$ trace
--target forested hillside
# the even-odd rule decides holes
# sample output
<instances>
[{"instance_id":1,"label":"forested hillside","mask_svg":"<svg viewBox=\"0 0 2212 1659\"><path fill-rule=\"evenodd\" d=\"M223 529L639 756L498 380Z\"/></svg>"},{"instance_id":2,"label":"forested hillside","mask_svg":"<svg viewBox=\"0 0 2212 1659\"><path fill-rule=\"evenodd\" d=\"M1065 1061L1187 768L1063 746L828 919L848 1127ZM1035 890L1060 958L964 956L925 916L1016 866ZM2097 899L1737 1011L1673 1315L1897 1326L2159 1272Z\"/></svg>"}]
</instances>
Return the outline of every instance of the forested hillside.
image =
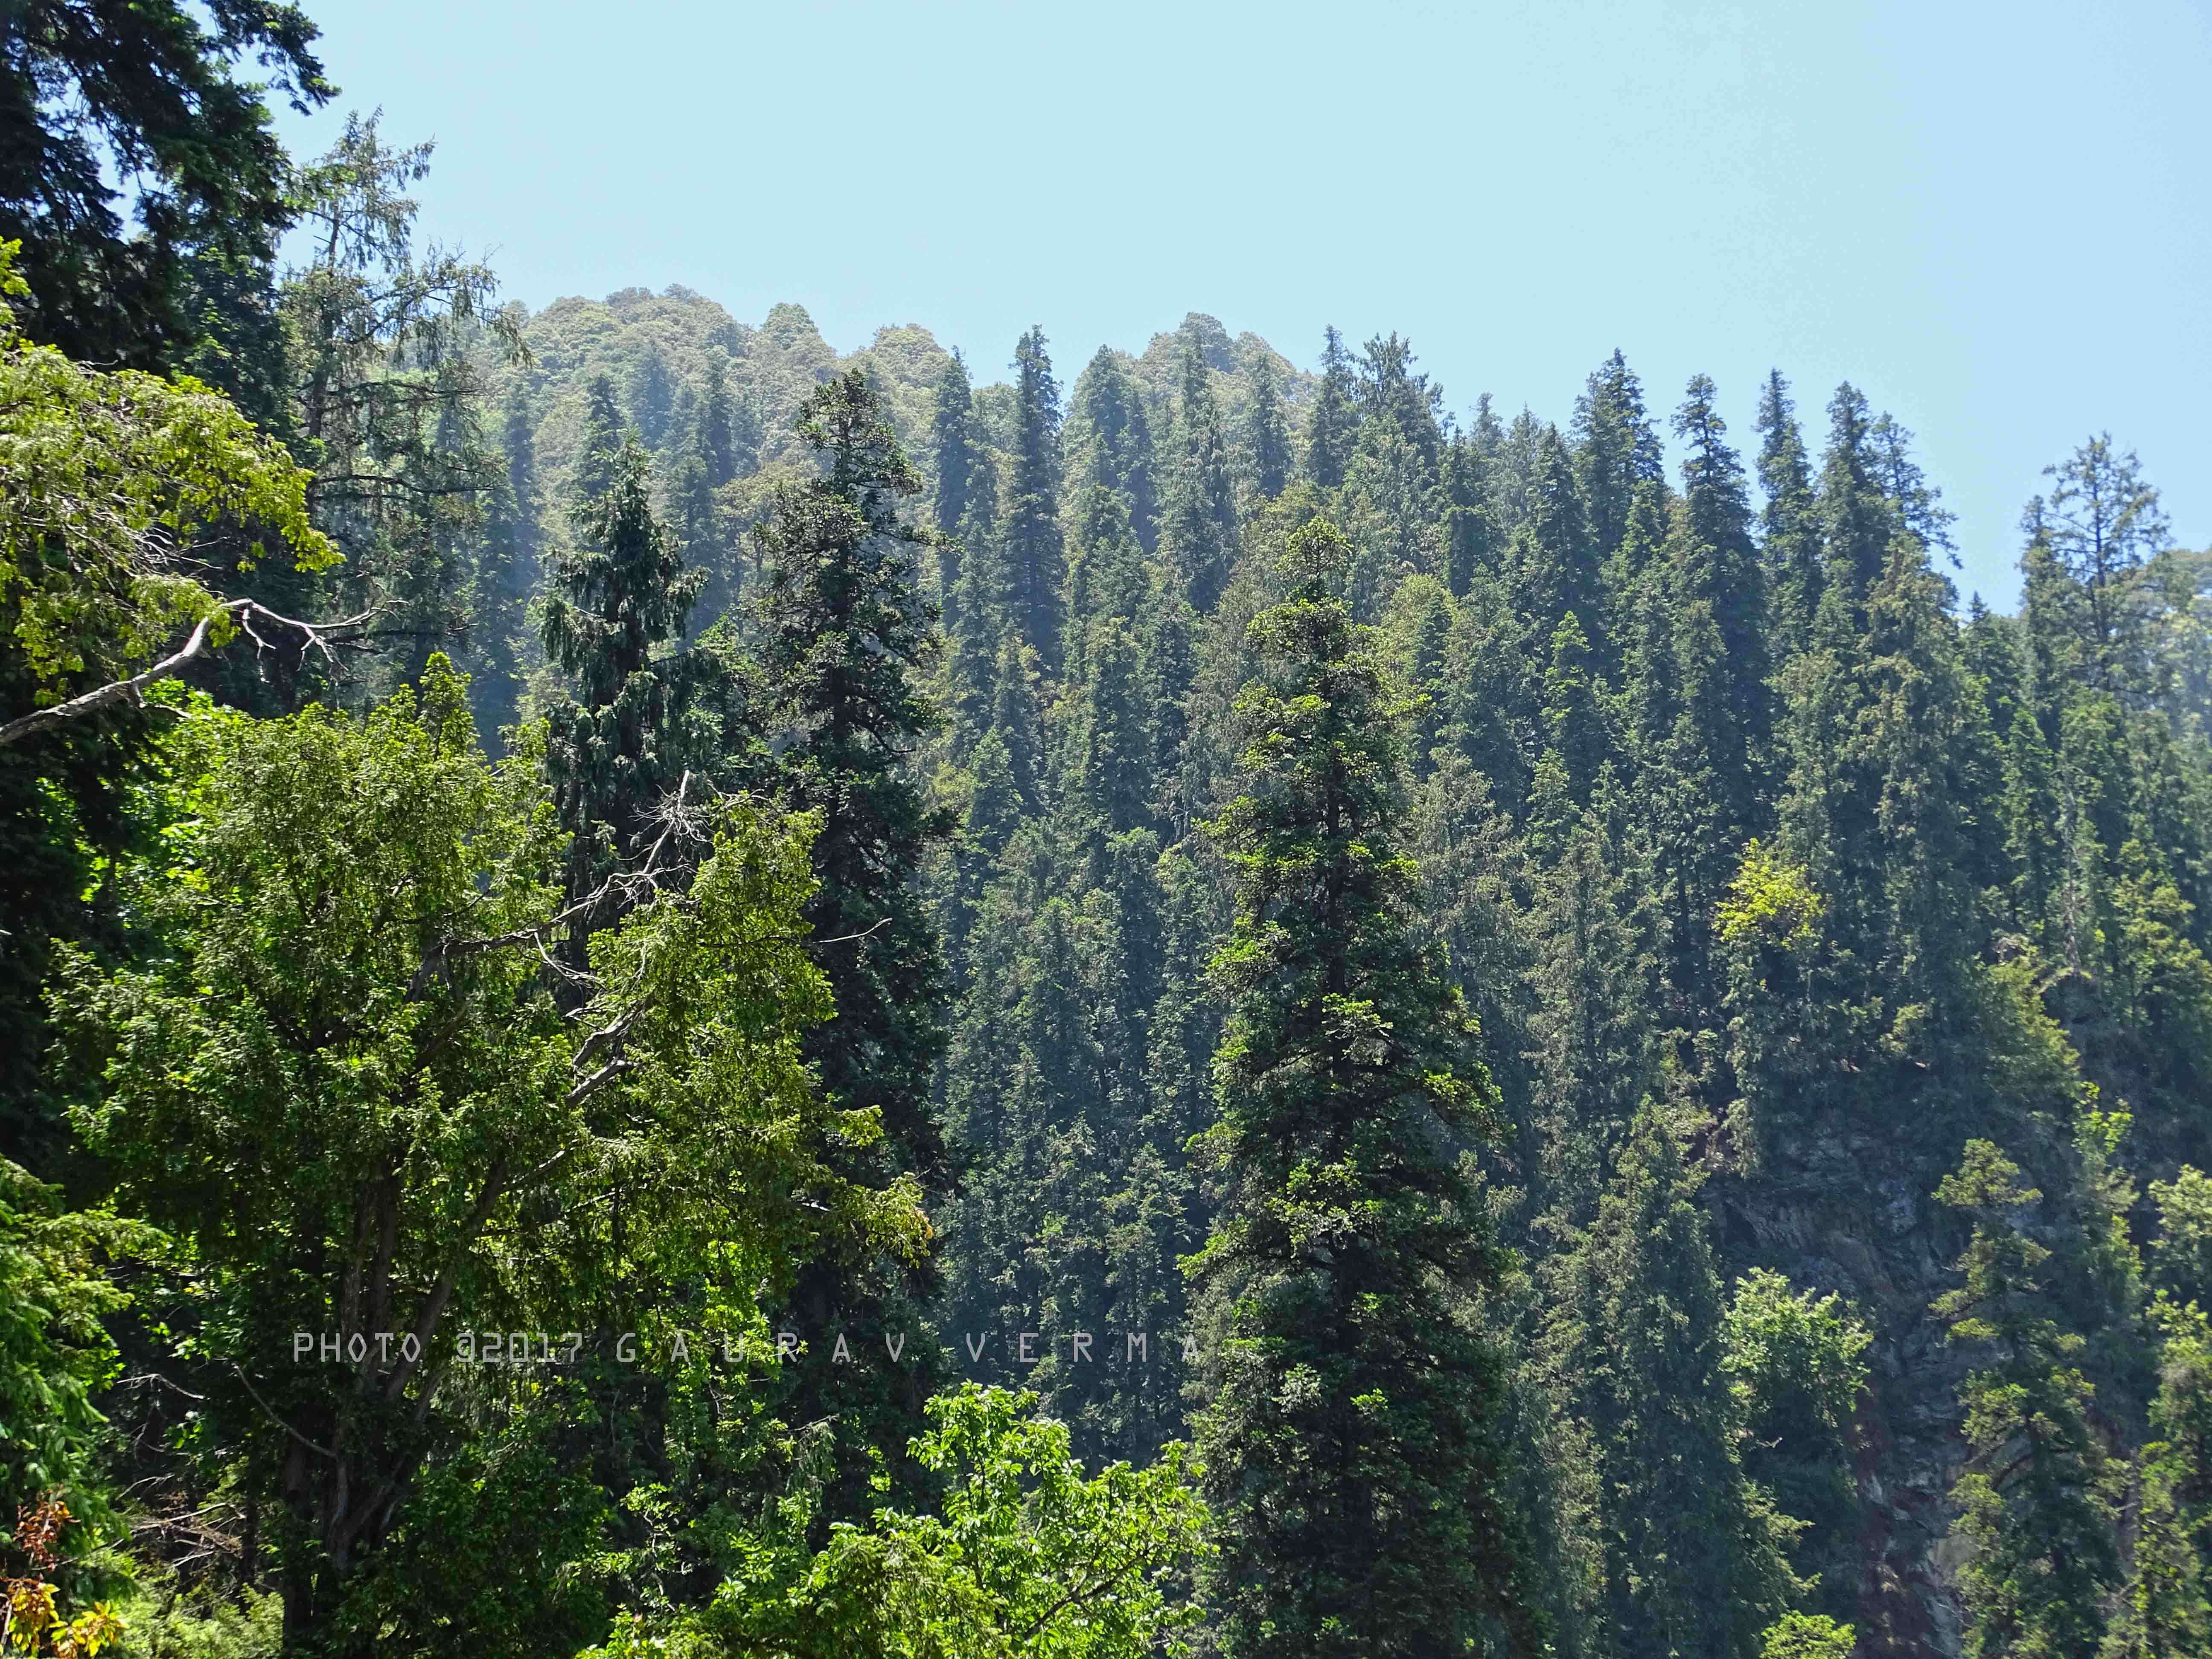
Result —
<instances>
[{"instance_id":1,"label":"forested hillside","mask_svg":"<svg viewBox=\"0 0 2212 1659\"><path fill-rule=\"evenodd\" d=\"M502 306L493 270L422 240L407 192L430 161L365 123L296 167L217 95L239 52L264 52L303 101L327 96L296 13L202 25L156 5L224 190L179 161L157 240L64 242L53 182L0 171L11 313L0 356L0 928L1 1480L11 1652L969 1655L2166 1656L2212 1651L2212 556L2177 548L2133 453L2101 432L2054 460L2021 519L2017 615L1959 593L1943 498L1903 428L1856 387L1646 386L1619 350L1538 413L1434 385L1404 338L1267 342L1194 313L1132 354L1029 331L957 352L912 322L841 356L795 302L750 323L686 289ZM47 42L44 73L106 97L95 63Z\"/></svg>"}]
</instances>

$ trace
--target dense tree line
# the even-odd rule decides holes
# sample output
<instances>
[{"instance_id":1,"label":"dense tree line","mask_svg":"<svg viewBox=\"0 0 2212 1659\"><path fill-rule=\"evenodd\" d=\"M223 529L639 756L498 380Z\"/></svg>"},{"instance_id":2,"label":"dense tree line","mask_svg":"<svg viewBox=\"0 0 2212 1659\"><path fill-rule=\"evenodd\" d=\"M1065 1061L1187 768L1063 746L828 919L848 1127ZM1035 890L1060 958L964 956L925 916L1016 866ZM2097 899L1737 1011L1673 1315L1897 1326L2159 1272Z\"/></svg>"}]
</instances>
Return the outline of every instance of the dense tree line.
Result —
<instances>
[{"instance_id":1,"label":"dense tree line","mask_svg":"<svg viewBox=\"0 0 2212 1659\"><path fill-rule=\"evenodd\" d=\"M0 1489L12 1647L25 1651L1127 1655L2186 1655L2212 1641L2211 1146L2197 1106L2212 1071L2212 558L2179 550L2134 456L2101 434L2057 464L2023 518L2019 614L1962 601L1946 571L1952 522L1904 427L1844 385L1809 434L1779 373L1757 389L1751 453L1700 375L1662 419L1617 350L1557 422L1449 406L1404 338L1323 337L1313 373L1205 316L1063 379L1042 327L1021 332L1000 382L912 327L840 359L794 305L750 327L686 290L502 308L487 267L416 242L410 188L430 161L356 119L320 161L288 163L231 70L251 52L301 101L330 97L296 11L50 3L6 25L20 127L0 164L9 259L0 580Z\"/></svg>"}]
</instances>

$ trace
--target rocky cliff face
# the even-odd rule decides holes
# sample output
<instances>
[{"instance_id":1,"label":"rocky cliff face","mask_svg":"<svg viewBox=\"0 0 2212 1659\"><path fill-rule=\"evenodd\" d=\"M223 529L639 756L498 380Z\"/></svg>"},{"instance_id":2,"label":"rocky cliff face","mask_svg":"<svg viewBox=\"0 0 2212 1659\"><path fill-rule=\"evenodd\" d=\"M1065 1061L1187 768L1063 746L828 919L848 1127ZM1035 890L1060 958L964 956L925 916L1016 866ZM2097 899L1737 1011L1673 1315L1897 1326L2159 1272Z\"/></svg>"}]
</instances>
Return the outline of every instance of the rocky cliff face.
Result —
<instances>
[{"instance_id":1,"label":"rocky cliff face","mask_svg":"<svg viewBox=\"0 0 2212 1659\"><path fill-rule=\"evenodd\" d=\"M1861 1525L1854 1558L1827 1568L1856 1572L1856 1613L1862 1656L1954 1656L1960 1651L1960 1616L1945 1541L1952 1517L1947 1498L1964 1455L1956 1395L1972 1358L1950 1343L1928 1307L1948 1285L1963 1234L1929 1195L1937 1179L1873 1133L1814 1139L1797 1157L1759 1182L1722 1182L1711 1189L1717 1242L1733 1273L1757 1265L1781 1270L1801 1287L1841 1293L1854 1302L1876 1337L1866 1357L1870 1381L1854 1425Z\"/></svg>"}]
</instances>

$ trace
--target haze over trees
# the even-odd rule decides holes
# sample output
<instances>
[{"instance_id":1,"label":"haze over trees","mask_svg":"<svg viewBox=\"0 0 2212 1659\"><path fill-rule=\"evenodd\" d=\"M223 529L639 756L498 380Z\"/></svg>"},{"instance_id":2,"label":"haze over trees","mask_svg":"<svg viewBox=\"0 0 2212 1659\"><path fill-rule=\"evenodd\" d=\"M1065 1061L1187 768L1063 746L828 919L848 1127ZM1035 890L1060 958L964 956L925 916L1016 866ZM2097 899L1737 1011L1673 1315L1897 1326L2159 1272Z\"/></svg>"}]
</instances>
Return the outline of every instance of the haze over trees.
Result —
<instances>
[{"instance_id":1,"label":"haze over trees","mask_svg":"<svg viewBox=\"0 0 2212 1659\"><path fill-rule=\"evenodd\" d=\"M408 191L433 159L356 118L329 156L288 162L254 114L265 96L329 97L295 10L47 3L9 26L17 135L0 140L9 308L0 363L0 1510L10 1652L969 1656L2197 1654L2212 1644L2212 556L2174 547L2154 483L2101 428L2053 466L2022 517L2018 615L1956 592L1940 485L1868 391L1645 385L1615 350L1544 416L1449 400L1401 336L1269 343L1195 313L1134 354L1022 329L957 353L909 325L841 357L793 303L750 325L684 289L501 307L490 268L419 240Z\"/></svg>"}]
</instances>

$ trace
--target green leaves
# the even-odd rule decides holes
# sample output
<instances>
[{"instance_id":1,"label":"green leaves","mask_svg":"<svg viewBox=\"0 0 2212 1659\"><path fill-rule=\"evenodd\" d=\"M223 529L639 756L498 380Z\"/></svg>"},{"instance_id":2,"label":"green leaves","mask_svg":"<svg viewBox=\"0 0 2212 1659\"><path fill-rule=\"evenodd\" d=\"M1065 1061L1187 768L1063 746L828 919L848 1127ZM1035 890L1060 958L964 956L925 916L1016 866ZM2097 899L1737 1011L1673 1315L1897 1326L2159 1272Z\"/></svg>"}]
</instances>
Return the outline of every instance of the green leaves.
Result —
<instances>
[{"instance_id":1,"label":"green leaves","mask_svg":"<svg viewBox=\"0 0 2212 1659\"><path fill-rule=\"evenodd\" d=\"M1974 1547L1960 1576L1969 1616L1966 1648L1973 1659L2010 1654L2069 1654L2092 1651L2104 1631L2106 1598L2121 1579L2112 1489L2117 1474L2088 1416L2094 1389L2079 1370L2063 1362L2082 1348L2082 1339L2056 1322L2039 1273L2053 1253L2023 1231L2023 1212L2044 1196L1991 1142L1969 1141L1960 1167L1938 1186L1937 1200L1972 1217L1973 1237L1957 1266L1965 1283L1936 1300L1933 1310L1950 1324L1952 1340L1990 1345L1990 1364L1972 1375L1960 1389L1973 1459L1952 1491L1960 1512L1953 1533Z\"/></svg>"},{"instance_id":2,"label":"green leaves","mask_svg":"<svg viewBox=\"0 0 2212 1659\"><path fill-rule=\"evenodd\" d=\"M842 1246L916 1251L926 1229L910 1185L860 1190L831 1167L832 1152L878 1136L874 1114L825 1104L801 1051L802 1034L832 1012L805 938L813 822L731 798L707 814L713 847L689 882L643 890L622 923L590 939L586 972L555 969L551 951L576 916L553 881L562 848L527 746L496 769L476 749L464 683L435 658L419 695L404 690L359 720L318 708L284 721L199 716L172 744L195 760L174 865L142 878L159 950L142 964L107 973L76 954L57 993L87 1139L112 1161L129 1197L188 1245L198 1273L210 1433L276 1469L301 1532L287 1535L298 1619L326 1620L408 1513L404 1496L455 1453L464 1406L483 1382L454 1362L458 1330L592 1331L640 1279L738 1308L790 1278L798 1259Z\"/></svg>"},{"instance_id":3,"label":"green leaves","mask_svg":"<svg viewBox=\"0 0 2212 1659\"><path fill-rule=\"evenodd\" d=\"M1176 1590L1191 1562L1203 1553L1202 1514L1180 1445L1143 1470L1117 1462L1087 1477L1060 1424L1031 1417L1036 1396L969 1386L928 1402L929 1429L914 1443L914 1456L945 1483L940 1514L878 1510L867 1528L839 1523L819 1551L805 1542L817 1504L805 1486L770 1509L738 1545L738 1566L703 1613L679 1618L668 1630L631 1620L592 1659L635 1659L660 1652L782 1659L1128 1659L1188 1651L1176 1633L1195 1623L1197 1611Z\"/></svg>"},{"instance_id":4,"label":"green leaves","mask_svg":"<svg viewBox=\"0 0 2212 1659\"><path fill-rule=\"evenodd\" d=\"M325 570L338 556L307 514L307 476L218 393L188 378L172 382L138 372L90 370L17 334L12 314L0 305L0 622L30 674L35 707L52 706L87 686L134 672L165 644L201 623L217 646L233 637L236 625L210 588L200 533L221 526L252 526L288 549L299 570ZM0 284L22 290L9 273L15 245L0 243ZM0 742L14 735L6 726L29 710L0 709Z\"/></svg>"}]
</instances>

